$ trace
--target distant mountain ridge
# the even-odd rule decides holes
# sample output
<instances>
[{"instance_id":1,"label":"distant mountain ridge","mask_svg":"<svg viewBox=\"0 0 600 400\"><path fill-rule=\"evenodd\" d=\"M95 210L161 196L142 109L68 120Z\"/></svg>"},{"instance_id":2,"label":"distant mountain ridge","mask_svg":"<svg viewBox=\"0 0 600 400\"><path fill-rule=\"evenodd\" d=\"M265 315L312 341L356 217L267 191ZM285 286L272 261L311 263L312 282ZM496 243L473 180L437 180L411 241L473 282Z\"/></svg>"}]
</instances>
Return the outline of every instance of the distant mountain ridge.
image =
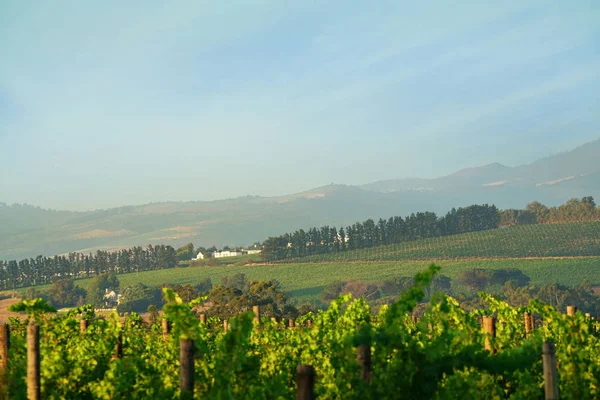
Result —
<instances>
[{"instance_id":1,"label":"distant mountain ridge","mask_svg":"<svg viewBox=\"0 0 600 400\"><path fill-rule=\"evenodd\" d=\"M600 172L600 139L585 144L572 150L544 158L529 164L513 167L508 167L498 163L494 163L483 166L466 168L446 176L432 179L421 179L417 178L385 180L366 184L359 187L367 190L385 192L418 190L422 188L429 188L434 190L447 189L457 185L464 186L498 186L517 183L521 187L527 187L532 185L555 184L560 180L580 179L590 175L597 179Z\"/></svg>"},{"instance_id":2,"label":"distant mountain ridge","mask_svg":"<svg viewBox=\"0 0 600 400\"><path fill-rule=\"evenodd\" d=\"M292 230L328 224L337 226L350 224L360 220L408 214L419 211L447 212L450 208L491 202L501 208L521 208L531 201L536 200L548 205L558 205L573 197L593 196L600 200L600 140L595 140L569 151L544 158L530 164L512 167L496 163L464 169L442 177L431 179L414 178L385 180L359 186L341 185L329 185L294 194L275 197L246 196L233 199L202 202L168 202L84 212L54 211L28 206L11 206L0 204L0 259L13 259L80 251L108 250L148 244L171 244L177 246L191 241L197 245L212 246L249 244Z\"/></svg>"}]
</instances>

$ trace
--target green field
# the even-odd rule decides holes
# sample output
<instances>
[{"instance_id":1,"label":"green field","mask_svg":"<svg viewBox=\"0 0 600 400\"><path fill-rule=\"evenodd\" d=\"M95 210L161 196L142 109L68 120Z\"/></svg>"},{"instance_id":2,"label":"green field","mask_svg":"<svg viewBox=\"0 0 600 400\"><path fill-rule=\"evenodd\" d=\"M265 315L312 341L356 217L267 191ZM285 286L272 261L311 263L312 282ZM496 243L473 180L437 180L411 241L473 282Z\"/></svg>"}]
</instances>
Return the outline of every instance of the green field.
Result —
<instances>
[{"instance_id":1,"label":"green field","mask_svg":"<svg viewBox=\"0 0 600 400\"><path fill-rule=\"evenodd\" d=\"M314 263L203 267L178 268L118 275L122 288L139 282L149 286L158 286L164 283L177 284L194 284L208 277L217 285L223 276L242 272L251 280L262 280L277 279L281 284L282 289L300 301L310 300L317 297L325 285L336 280L344 280L359 279L367 281L382 281L392 277L413 276L427 267L429 262L422 261L416 262L406 261L402 262L386 261L382 262ZM589 258L545 259L468 260L464 261L442 261L438 263L442 266L441 274L454 278L464 269L477 268L495 269L510 268L518 268L530 277L533 284L539 285L558 282L569 286L580 285L585 279L594 284L600 284L600 257ZM89 280L78 280L75 284L85 288ZM39 286L37 290L44 290L48 286Z\"/></svg>"},{"instance_id":2,"label":"green field","mask_svg":"<svg viewBox=\"0 0 600 400\"><path fill-rule=\"evenodd\" d=\"M600 256L600 222L582 222L580 223L524 225L449 236L411 241L398 244L327 254L314 255L293 260L285 260L282 262L325 262L430 260L483 259L541 257L563 257Z\"/></svg>"},{"instance_id":3,"label":"green field","mask_svg":"<svg viewBox=\"0 0 600 400\"><path fill-rule=\"evenodd\" d=\"M300 301L316 298L325 285L337 280L361 279L367 281L381 281L393 277L412 276L434 261L442 266L441 273L455 279L463 269L480 268L490 269L517 268L530 277L533 284L561 283L570 286L580 285L584 280L600 285L600 222L543 225L528 225L408 242L400 244L315 256L273 264L259 264L259 255L217 259L217 266L193 266L118 275L122 288L139 282L149 286L158 286L162 284L194 284L208 277L217 285L224 276L244 272L250 280L278 280L284 290ZM76 285L86 288L88 280L78 280ZM39 286L36 290L45 290L49 286Z\"/></svg>"}]
</instances>

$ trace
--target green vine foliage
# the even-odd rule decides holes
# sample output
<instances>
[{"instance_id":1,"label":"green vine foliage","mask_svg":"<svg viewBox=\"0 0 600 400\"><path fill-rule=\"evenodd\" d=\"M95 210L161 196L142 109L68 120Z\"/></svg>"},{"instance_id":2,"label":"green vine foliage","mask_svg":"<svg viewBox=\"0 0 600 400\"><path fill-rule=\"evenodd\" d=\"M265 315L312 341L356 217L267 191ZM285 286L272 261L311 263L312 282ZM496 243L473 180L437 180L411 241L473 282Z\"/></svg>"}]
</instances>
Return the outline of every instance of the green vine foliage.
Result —
<instances>
[{"instance_id":1,"label":"green vine foliage","mask_svg":"<svg viewBox=\"0 0 600 400\"><path fill-rule=\"evenodd\" d=\"M55 313L57 312L56 308L55 308L50 305L44 300L40 298L35 298L37 299L25 300L14 304L9 307L9 311L14 312L25 312L27 315L26 324L30 321L38 323L42 321L43 316L48 313Z\"/></svg>"},{"instance_id":2,"label":"green vine foliage","mask_svg":"<svg viewBox=\"0 0 600 400\"><path fill-rule=\"evenodd\" d=\"M192 339L195 345L195 399L295 399L296 367L300 364L311 364L316 372L315 394L319 399L543 399L542 343L548 339L556 344L559 390L562 399L600 398L600 324L581 315L569 317L539 302L515 308L486 294L480 294L487 306L484 310L466 313L455 299L442 295L433 295L423 317L416 323L411 318L412 311L425 297L425 289L440 267L433 266L416 276L414 286L403 294L399 301L373 315L367 302L345 295L333 301L327 310L298 318L295 329L264 317L258 324L250 310L229 320L229 329L225 331L221 320L211 318L203 325L194 313L194 309L204 298L185 303L171 290L165 290L166 304L163 311L172 328L168 340L163 338L160 324L146 325L138 315L132 313L124 321L116 315L101 317L94 314L93 308L85 306L60 314L41 313L39 303L19 306L41 325L41 391L44 399L173 399L181 397L179 386L179 339ZM3 378L0 398L26 398L26 325L13 318L9 369ZM370 346L372 366L369 383L361 379L361 367L357 360L357 346ZM495 338L490 338L493 352L485 350L480 320L486 314L497 319ZM524 311L533 313L538 321L534 330L526 337L523 321ZM122 337L122 357L118 358L114 348ZM88 320L87 331L80 333L79 319Z\"/></svg>"}]
</instances>

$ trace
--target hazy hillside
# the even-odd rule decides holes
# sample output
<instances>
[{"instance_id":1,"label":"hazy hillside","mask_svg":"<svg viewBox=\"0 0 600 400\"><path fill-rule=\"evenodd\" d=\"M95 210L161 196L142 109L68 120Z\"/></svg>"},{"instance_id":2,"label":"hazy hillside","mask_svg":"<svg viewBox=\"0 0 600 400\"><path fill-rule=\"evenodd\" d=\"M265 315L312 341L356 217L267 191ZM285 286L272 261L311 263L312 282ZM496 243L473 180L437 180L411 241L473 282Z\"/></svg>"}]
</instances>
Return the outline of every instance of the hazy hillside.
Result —
<instances>
[{"instance_id":1,"label":"hazy hillside","mask_svg":"<svg viewBox=\"0 0 600 400\"><path fill-rule=\"evenodd\" d=\"M509 167L496 163L479 167L468 168L454 173L447 176L434 179L400 179L380 181L360 186L364 189L381 192L405 192L409 191L432 192L447 192L451 193L461 190L468 189L483 193L492 193L496 195L519 191L528 198L548 199L561 198L565 196L577 197L580 189L591 189L598 190L600 186L600 164L597 160L600 156L600 140L596 140L567 152L545 158L530 164L516 167Z\"/></svg>"},{"instance_id":2,"label":"hazy hillside","mask_svg":"<svg viewBox=\"0 0 600 400\"><path fill-rule=\"evenodd\" d=\"M443 213L454 207L485 203L493 203L502 208L524 207L530 201L537 200L549 205L558 205L573 197L593 196L600 200L600 163L596 160L600 154L600 139L568 152L546 158L528 165L513 168L495 164L462 170L447 176L435 179L405 179L382 181L360 186L331 185L285 196L269 198L248 196L235 199L206 202L174 202L143 205L88 212L50 211L28 206L9 206L0 204L0 259L12 259L32 256L60 254L72 251L91 251L99 248L111 249L156 243L180 245L190 241L198 245L241 245L263 240L267 237L296 229L327 224L339 226L370 218L386 217L420 211Z\"/></svg>"},{"instance_id":3,"label":"hazy hillside","mask_svg":"<svg viewBox=\"0 0 600 400\"><path fill-rule=\"evenodd\" d=\"M249 244L293 228L325 224L348 224L364 218L390 215L418 207L422 202L409 196L369 192L355 187L341 186L329 186L294 195L274 198L246 197L236 199L208 202L163 203L83 213L45 211L31 207L20 207L0 206L0 258L4 259L26 257L41 254L51 255L74 251L87 251L99 248L110 249L155 243L183 244L190 241L202 245Z\"/></svg>"}]
</instances>

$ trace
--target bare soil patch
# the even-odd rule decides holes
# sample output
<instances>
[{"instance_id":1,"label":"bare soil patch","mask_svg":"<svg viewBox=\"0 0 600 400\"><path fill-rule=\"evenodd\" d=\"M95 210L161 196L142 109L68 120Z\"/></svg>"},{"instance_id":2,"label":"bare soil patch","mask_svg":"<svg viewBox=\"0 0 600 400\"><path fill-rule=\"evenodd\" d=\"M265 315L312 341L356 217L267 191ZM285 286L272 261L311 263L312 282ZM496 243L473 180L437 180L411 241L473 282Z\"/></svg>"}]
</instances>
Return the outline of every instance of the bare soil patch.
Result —
<instances>
[{"instance_id":1,"label":"bare soil patch","mask_svg":"<svg viewBox=\"0 0 600 400\"><path fill-rule=\"evenodd\" d=\"M16 298L10 298L12 299L8 299L0 300L0 323L8 322L8 318L11 317L16 317L20 315L17 313L9 312L8 309L11 305L16 303L20 301L20 299Z\"/></svg>"}]
</instances>

